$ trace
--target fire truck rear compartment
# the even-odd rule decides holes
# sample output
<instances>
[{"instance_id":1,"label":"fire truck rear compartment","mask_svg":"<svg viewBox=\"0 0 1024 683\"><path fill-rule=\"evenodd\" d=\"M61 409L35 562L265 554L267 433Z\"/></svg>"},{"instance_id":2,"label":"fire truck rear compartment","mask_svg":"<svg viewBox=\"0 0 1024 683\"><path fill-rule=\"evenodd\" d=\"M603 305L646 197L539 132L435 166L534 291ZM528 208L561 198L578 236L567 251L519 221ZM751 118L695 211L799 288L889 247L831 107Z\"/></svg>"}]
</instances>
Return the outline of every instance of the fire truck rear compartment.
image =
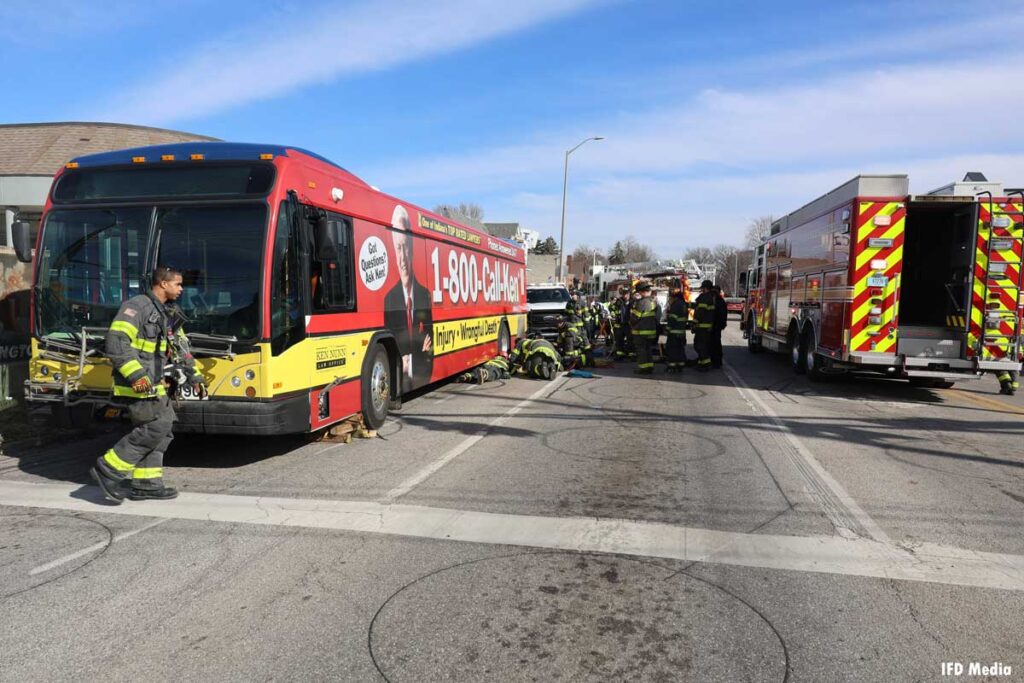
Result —
<instances>
[{"instance_id":1,"label":"fire truck rear compartment","mask_svg":"<svg viewBox=\"0 0 1024 683\"><path fill-rule=\"evenodd\" d=\"M973 258L974 222L974 204L943 201L909 202L905 224L902 273L900 284L898 354L911 358L959 359L964 357L970 269Z\"/></svg>"}]
</instances>

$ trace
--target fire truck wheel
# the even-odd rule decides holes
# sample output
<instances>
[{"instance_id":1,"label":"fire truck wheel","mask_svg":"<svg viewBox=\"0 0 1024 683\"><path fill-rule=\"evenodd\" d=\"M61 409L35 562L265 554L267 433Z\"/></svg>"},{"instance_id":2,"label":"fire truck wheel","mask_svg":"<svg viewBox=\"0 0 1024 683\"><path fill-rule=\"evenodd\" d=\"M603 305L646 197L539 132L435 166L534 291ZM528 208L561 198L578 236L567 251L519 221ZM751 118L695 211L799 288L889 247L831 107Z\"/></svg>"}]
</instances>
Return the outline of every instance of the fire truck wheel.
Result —
<instances>
[{"instance_id":1,"label":"fire truck wheel","mask_svg":"<svg viewBox=\"0 0 1024 683\"><path fill-rule=\"evenodd\" d=\"M794 328L792 328L789 335L792 366L796 374L804 374L807 370L805 347L806 336L799 336Z\"/></svg>"},{"instance_id":2,"label":"fire truck wheel","mask_svg":"<svg viewBox=\"0 0 1024 683\"><path fill-rule=\"evenodd\" d=\"M383 345L377 344L368 356L363 368L362 385L362 401L364 421L367 428L373 430L379 429L384 423L387 417L389 405L391 398L391 366L388 354Z\"/></svg>"},{"instance_id":3,"label":"fire truck wheel","mask_svg":"<svg viewBox=\"0 0 1024 683\"><path fill-rule=\"evenodd\" d=\"M761 351L763 347L762 346L759 338L754 333L755 328L753 324L753 319L752 317L748 319L746 326L748 347L749 352L753 353L757 353Z\"/></svg>"},{"instance_id":4,"label":"fire truck wheel","mask_svg":"<svg viewBox=\"0 0 1024 683\"><path fill-rule=\"evenodd\" d=\"M810 379L814 381L820 381L826 378L826 360L816 353L816 347L814 335L812 328L808 328L802 336L801 347L804 358L804 363L807 374Z\"/></svg>"}]
</instances>

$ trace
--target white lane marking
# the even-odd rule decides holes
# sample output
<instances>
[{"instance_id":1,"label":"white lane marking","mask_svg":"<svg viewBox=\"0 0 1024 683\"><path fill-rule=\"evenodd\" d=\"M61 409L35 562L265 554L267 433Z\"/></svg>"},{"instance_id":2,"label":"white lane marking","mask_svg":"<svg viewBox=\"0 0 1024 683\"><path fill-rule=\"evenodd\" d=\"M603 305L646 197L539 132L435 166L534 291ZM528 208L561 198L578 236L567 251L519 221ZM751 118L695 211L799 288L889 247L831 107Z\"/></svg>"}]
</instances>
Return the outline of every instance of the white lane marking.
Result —
<instances>
[{"instance_id":1,"label":"white lane marking","mask_svg":"<svg viewBox=\"0 0 1024 683\"><path fill-rule=\"evenodd\" d=\"M101 508L72 494L80 488L76 485L0 482L0 499L3 505L96 512L189 520L324 529L476 543L617 554L758 568L927 582L939 584L1024 591L1024 555L990 553L926 543L910 548L897 547L864 538L846 539L836 536L803 537L736 533L629 520L501 514L375 502L289 499L217 494L182 493L175 501L147 501L146 505Z\"/></svg>"},{"instance_id":2,"label":"white lane marking","mask_svg":"<svg viewBox=\"0 0 1024 683\"><path fill-rule=\"evenodd\" d=\"M36 567L29 571L30 576L45 572L83 556L101 550L107 546L108 542L100 542L89 547ZM125 539L164 523L171 521L171 518L161 518L134 530L115 535L109 542L111 544Z\"/></svg>"},{"instance_id":3,"label":"white lane marking","mask_svg":"<svg viewBox=\"0 0 1024 683\"><path fill-rule=\"evenodd\" d=\"M532 402L553 392L565 381L565 375L553 381L547 382L536 392L481 428L479 432L467 438L398 486L390 490L381 498L381 502L387 503L402 497L435 473L452 460L466 451L486 436L490 430L511 418Z\"/></svg>"},{"instance_id":4,"label":"white lane marking","mask_svg":"<svg viewBox=\"0 0 1024 683\"><path fill-rule=\"evenodd\" d=\"M843 517L852 516L871 538L891 547L892 541L882 528L863 510L843 487L828 473L811 452L780 417L726 363L723 368L727 376L747 403L767 417L787 439L800 459L792 458L797 470L803 477L808 486L808 492L813 496L838 532L845 536L855 535Z\"/></svg>"}]
</instances>

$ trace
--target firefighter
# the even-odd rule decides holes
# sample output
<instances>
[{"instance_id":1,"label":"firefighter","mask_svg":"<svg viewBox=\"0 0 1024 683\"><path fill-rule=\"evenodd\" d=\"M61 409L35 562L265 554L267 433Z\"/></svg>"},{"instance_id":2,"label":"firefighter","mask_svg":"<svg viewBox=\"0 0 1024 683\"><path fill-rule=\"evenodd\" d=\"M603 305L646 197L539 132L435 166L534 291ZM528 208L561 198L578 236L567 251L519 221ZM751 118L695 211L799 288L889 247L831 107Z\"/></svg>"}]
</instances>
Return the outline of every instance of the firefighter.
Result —
<instances>
[{"instance_id":1,"label":"firefighter","mask_svg":"<svg viewBox=\"0 0 1024 683\"><path fill-rule=\"evenodd\" d=\"M1017 371L1000 371L995 375L1000 384L1000 393L1006 395L1014 395L1019 386Z\"/></svg>"},{"instance_id":2,"label":"firefighter","mask_svg":"<svg viewBox=\"0 0 1024 683\"><path fill-rule=\"evenodd\" d=\"M560 317L557 324L558 334L556 347L561 355L564 369L568 370L585 365L587 360L583 342L584 337L576 327L571 324L567 318Z\"/></svg>"},{"instance_id":3,"label":"firefighter","mask_svg":"<svg viewBox=\"0 0 1024 683\"><path fill-rule=\"evenodd\" d=\"M728 313L728 309L720 287L716 284L712 289L714 296L714 321L710 337L709 355L711 360L712 367L717 368L722 367L723 359L722 333L727 325Z\"/></svg>"},{"instance_id":4,"label":"firefighter","mask_svg":"<svg viewBox=\"0 0 1024 683\"><path fill-rule=\"evenodd\" d=\"M694 346L698 356L697 366L700 371L705 372L711 369L712 363L710 353L711 337L715 321L715 296L712 290L713 284L710 280L705 280L701 283L700 294L695 302L694 329Z\"/></svg>"},{"instance_id":5,"label":"firefighter","mask_svg":"<svg viewBox=\"0 0 1024 683\"><path fill-rule=\"evenodd\" d=\"M614 351L615 358L624 358L626 355L625 341L626 327L623 322L623 312L627 305L628 297L628 289L624 286L620 286L618 290L618 296L610 303L609 308L611 316L611 328L613 337Z\"/></svg>"},{"instance_id":6,"label":"firefighter","mask_svg":"<svg viewBox=\"0 0 1024 683\"><path fill-rule=\"evenodd\" d=\"M512 369L510 361L505 356L499 355L492 359L468 372L463 373L459 376L457 381L465 383L472 383L483 384L489 381L495 381L510 378Z\"/></svg>"},{"instance_id":7,"label":"firefighter","mask_svg":"<svg viewBox=\"0 0 1024 683\"><path fill-rule=\"evenodd\" d=\"M556 375L561 366L561 359L555 347L551 343L541 338L532 338L528 339L520 339L509 358L511 375L521 368L528 376L552 380Z\"/></svg>"},{"instance_id":8,"label":"firefighter","mask_svg":"<svg viewBox=\"0 0 1024 683\"><path fill-rule=\"evenodd\" d=\"M641 296L633 305L631 309L631 330L637 354L637 367L634 371L638 374L651 374L653 370L653 364L651 345L656 342L656 338L658 321L656 317L656 302L651 296L651 285L646 282L642 282L637 285L637 293Z\"/></svg>"},{"instance_id":9,"label":"firefighter","mask_svg":"<svg viewBox=\"0 0 1024 683\"><path fill-rule=\"evenodd\" d=\"M685 348L686 344L686 329L689 307L682 290L677 288L671 291L667 316L667 343L666 347L667 363L667 372L676 373L682 372L686 362Z\"/></svg>"},{"instance_id":10,"label":"firefighter","mask_svg":"<svg viewBox=\"0 0 1024 683\"><path fill-rule=\"evenodd\" d=\"M131 500L176 498L179 492L163 483L162 458L173 437L172 428L175 417L164 378L171 337L175 334L165 306L179 297L182 290L182 274L169 266L158 266L151 275L151 291L133 297L122 304L106 335L105 348L113 366L114 399L126 401L134 429L97 460L89 472L108 500L120 504L126 496ZM181 374L199 396L205 393L202 377L195 371L194 360L189 355L180 359ZM123 485L130 480L130 486Z\"/></svg>"}]
</instances>

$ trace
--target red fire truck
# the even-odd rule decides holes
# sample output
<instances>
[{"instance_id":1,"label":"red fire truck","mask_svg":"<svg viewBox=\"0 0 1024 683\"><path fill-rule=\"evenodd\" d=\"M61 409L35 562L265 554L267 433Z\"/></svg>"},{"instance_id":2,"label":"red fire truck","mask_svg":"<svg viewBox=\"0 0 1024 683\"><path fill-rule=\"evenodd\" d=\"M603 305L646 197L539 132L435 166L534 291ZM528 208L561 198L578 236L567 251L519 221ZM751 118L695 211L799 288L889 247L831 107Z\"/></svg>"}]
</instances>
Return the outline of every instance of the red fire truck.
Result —
<instances>
[{"instance_id":1,"label":"red fire truck","mask_svg":"<svg viewBox=\"0 0 1024 683\"><path fill-rule=\"evenodd\" d=\"M817 379L826 374L853 370L878 372L926 386L948 387L958 380L978 377L985 371L1020 370L1020 296L1024 231L1023 197L1018 190L1007 197L999 183L990 183L979 174L969 174L965 179L925 195L910 195L907 175L861 175L773 223L769 236L755 250L753 264L743 280L747 290L743 326L750 350L789 351L794 370Z\"/></svg>"}]
</instances>

